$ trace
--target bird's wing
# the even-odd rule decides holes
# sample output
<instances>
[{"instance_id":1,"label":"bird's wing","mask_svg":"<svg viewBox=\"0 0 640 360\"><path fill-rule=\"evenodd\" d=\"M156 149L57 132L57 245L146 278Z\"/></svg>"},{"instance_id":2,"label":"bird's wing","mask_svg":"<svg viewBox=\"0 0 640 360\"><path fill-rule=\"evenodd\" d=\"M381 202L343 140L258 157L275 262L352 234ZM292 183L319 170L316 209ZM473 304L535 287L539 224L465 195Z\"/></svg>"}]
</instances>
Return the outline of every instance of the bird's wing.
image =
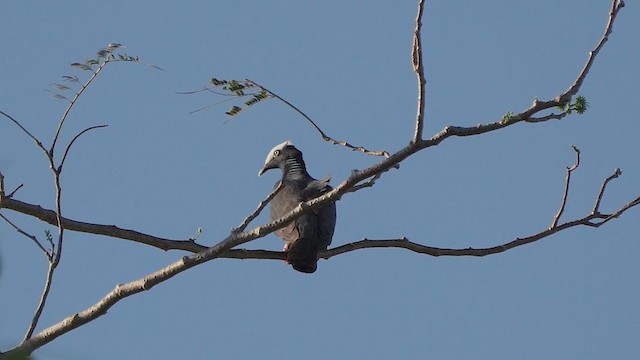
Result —
<instances>
[{"instance_id":1,"label":"bird's wing","mask_svg":"<svg viewBox=\"0 0 640 360\"><path fill-rule=\"evenodd\" d=\"M318 249L326 249L329 244L331 243L336 222L336 207L335 203L331 203L331 204L321 207L312 211L312 212L317 218L317 228L319 232L319 237L317 245ZM314 180L308 183L306 187L303 191L303 197L305 201L307 201L322 195L332 190L332 188L329 184L331 177L327 177L321 180Z\"/></svg>"},{"instance_id":2,"label":"bird's wing","mask_svg":"<svg viewBox=\"0 0 640 360\"><path fill-rule=\"evenodd\" d=\"M286 183L274 198L272 199L270 207L270 215L271 221L276 220L285 215L302 201L301 192L294 184ZM300 232L296 221L292 221L282 228L275 231L276 235L280 237L287 243L292 243L300 238ZM276 188L279 183L276 183Z\"/></svg>"}]
</instances>

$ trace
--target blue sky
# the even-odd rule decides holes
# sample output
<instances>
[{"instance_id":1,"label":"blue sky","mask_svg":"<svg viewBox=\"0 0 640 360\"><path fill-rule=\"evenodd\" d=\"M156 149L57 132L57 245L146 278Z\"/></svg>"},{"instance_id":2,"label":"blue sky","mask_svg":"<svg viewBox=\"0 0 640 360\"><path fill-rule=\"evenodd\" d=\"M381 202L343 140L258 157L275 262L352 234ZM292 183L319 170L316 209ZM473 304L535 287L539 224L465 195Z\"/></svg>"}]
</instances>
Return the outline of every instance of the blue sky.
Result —
<instances>
[{"instance_id":1,"label":"blue sky","mask_svg":"<svg viewBox=\"0 0 640 360\"><path fill-rule=\"evenodd\" d=\"M168 238L187 239L201 226L200 243L212 245L221 240L268 194L279 175L255 176L270 148L289 138L304 152L310 173L319 178L331 173L334 185L377 160L324 142L305 121L281 103L270 100L225 123L226 105L189 115L191 111L221 100L208 94L179 95L175 92L200 89L210 77L254 79L301 108L331 136L371 148L398 151L412 136L416 106L416 81L409 61L416 5L415 1L233 2L115 1L90 6L85 2L2 1L0 76L3 80L0 106L49 145L65 104L44 90L63 75L78 74L67 64L92 57L97 49L115 41L126 45L126 52L165 70L133 64L110 64L79 102L65 126L61 140L68 141L79 131L94 124L110 125L78 140L62 175L64 216L83 221L116 225ZM315 275L299 274L278 260L213 260L146 292L124 300L99 319L60 338L35 353L37 359L164 359L185 358L341 359L436 358L469 359L631 359L640 356L639 262L638 208L599 229L577 228L502 254L481 258L433 258L396 249L366 249L321 261ZM603 180L620 166L624 176L611 183L601 209L612 212L640 194L640 170L637 115L640 20L636 3L627 3L580 93L591 103L587 114L541 124L520 124L482 136L451 139L419 153L383 176L373 188L344 196L339 203L334 246L363 239L407 238L426 245L455 248L492 246L541 231L549 226L561 200L566 166L573 164L572 143L582 150L582 166L575 172L564 220L588 214ZM428 83L425 138L450 125L469 126L493 121L529 107L534 98L550 99L571 85L606 26L609 1L542 1L534 2L492 1L431 1L426 4L423 33L424 61ZM128 241L67 232L63 258L39 330L93 304L118 284L135 280L180 258L185 253L161 251ZM46 269L46 259L29 240L0 224L0 350L6 350L21 340L38 301ZM7 119L0 120L0 167L8 188L24 183L16 198L52 209L55 204L53 181L44 155ZM49 226L3 209L1 213L41 239ZM250 248L281 250L283 241L272 235L246 245ZM254 225L269 221L262 215Z\"/></svg>"}]
</instances>

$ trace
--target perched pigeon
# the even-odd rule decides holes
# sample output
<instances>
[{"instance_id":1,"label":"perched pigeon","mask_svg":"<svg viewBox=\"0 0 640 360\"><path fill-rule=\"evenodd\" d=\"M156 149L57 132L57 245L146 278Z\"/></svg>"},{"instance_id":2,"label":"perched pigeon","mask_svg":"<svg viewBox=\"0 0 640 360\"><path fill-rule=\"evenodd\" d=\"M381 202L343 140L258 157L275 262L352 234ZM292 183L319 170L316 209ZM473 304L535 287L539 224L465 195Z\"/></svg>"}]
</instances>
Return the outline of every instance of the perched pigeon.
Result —
<instances>
[{"instance_id":1,"label":"perched pigeon","mask_svg":"<svg viewBox=\"0 0 640 360\"><path fill-rule=\"evenodd\" d=\"M281 168L283 174L282 179L283 186L276 196L272 199L270 206L270 215L271 221L278 219L292 210L301 202L313 199L331 190L328 177L322 180L316 180L307 173L305 164L302 157L302 153L289 142L285 141L272 149L266 158L264 167L258 172L259 177L269 169ZM318 252L325 249L331 243L336 221L336 203L332 203L306 213L283 228L274 232L286 242L284 250L287 254L287 261L297 271L308 273L314 273L317 268ZM278 181L274 188L278 186Z\"/></svg>"}]
</instances>

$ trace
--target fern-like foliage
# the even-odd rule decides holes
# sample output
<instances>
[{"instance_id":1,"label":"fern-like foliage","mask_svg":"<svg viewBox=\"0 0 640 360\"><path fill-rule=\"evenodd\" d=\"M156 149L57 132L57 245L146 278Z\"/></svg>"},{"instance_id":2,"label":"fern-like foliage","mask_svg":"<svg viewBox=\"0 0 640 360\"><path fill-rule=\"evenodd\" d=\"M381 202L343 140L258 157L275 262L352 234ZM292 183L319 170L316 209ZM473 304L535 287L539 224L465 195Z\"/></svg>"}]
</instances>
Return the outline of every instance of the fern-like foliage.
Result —
<instances>
[{"instance_id":1,"label":"fern-like foliage","mask_svg":"<svg viewBox=\"0 0 640 360\"><path fill-rule=\"evenodd\" d=\"M214 77L210 79L211 88L204 89L218 95L229 96L233 98L238 99L249 97L249 99L239 104L232 106L229 110L225 112L228 116L233 117L250 107L270 98L275 97L270 92L249 80L229 80L219 79ZM211 106L206 107L199 110L202 110Z\"/></svg>"},{"instance_id":2,"label":"fern-like foliage","mask_svg":"<svg viewBox=\"0 0 640 360\"><path fill-rule=\"evenodd\" d=\"M118 43L111 43L104 48L97 50L95 58L89 59L82 62L74 62L70 64L71 68L82 71L89 71L93 74L89 78L90 80L98 74L108 63L115 62L127 62L140 63L138 56L131 56L120 52L125 46ZM63 75L62 80L67 84L57 83L50 84L51 90L47 90L53 93L53 97L71 102L73 98L79 95L89 83L81 84L79 76L74 75ZM161 70L163 69L151 64L144 64ZM72 96L67 95L72 92Z\"/></svg>"}]
</instances>

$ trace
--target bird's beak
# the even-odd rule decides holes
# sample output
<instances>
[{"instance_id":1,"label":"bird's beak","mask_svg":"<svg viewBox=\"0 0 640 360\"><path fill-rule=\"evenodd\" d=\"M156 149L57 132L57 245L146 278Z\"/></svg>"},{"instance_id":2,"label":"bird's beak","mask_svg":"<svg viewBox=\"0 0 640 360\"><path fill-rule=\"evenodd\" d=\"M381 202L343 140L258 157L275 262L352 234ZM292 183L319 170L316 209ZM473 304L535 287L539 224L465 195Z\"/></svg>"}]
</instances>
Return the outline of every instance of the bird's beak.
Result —
<instances>
[{"instance_id":1,"label":"bird's beak","mask_svg":"<svg viewBox=\"0 0 640 360\"><path fill-rule=\"evenodd\" d=\"M268 170L276 168L278 166L274 166L274 162L272 161L266 162L262 169L259 170L258 175L258 176L262 176Z\"/></svg>"}]
</instances>

